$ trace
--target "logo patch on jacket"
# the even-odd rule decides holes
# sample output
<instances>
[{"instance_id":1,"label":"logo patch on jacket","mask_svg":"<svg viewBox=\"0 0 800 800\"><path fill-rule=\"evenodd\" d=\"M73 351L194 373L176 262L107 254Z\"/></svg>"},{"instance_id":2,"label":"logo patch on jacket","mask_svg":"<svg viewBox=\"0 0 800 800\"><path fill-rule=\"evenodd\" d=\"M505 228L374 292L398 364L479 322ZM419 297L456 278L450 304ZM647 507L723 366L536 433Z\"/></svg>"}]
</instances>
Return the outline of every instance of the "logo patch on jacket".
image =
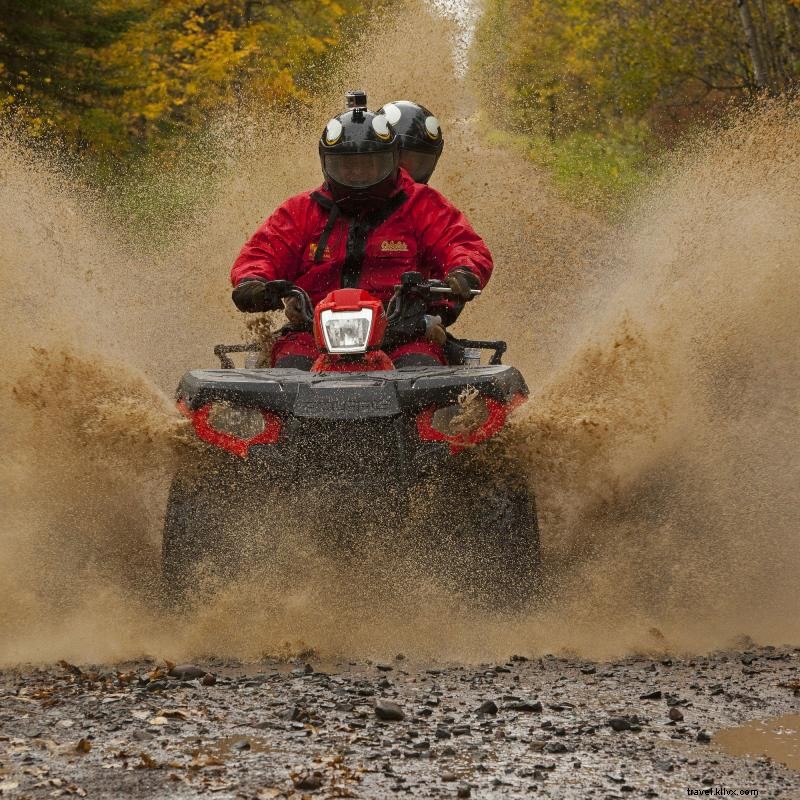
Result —
<instances>
[{"instance_id":1,"label":"logo patch on jacket","mask_svg":"<svg viewBox=\"0 0 800 800\"><path fill-rule=\"evenodd\" d=\"M409 248L407 243L401 240L383 240L380 247L382 252L407 252Z\"/></svg>"},{"instance_id":2,"label":"logo patch on jacket","mask_svg":"<svg viewBox=\"0 0 800 800\"><path fill-rule=\"evenodd\" d=\"M313 258L316 254L318 247L317 243L311 243L309 246L309 255ZM326 259L332 259L332 254L329 246L326 245L323 252L323 257Z\"/></svg>"}]
</instances>

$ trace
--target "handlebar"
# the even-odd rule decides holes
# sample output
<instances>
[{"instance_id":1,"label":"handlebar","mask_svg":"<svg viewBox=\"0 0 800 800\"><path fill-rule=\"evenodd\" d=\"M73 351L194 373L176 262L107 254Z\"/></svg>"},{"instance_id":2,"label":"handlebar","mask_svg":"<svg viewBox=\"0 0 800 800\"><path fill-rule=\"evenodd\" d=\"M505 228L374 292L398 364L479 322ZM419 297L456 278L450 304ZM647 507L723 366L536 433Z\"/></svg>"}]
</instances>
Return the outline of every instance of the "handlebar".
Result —
<instances>
[{"instance_id":1,"label":"handlebar","mask_svg":"<svg viewBox=\"0 0 800 800\"><path fill-rule=\"evenodd\" d=\"M401 275L400 284L394 286L394 294L387 307L390 323L396 323L400 317L411 315L420 317L420 324L423 324L422 316L427 312L427 304L435 298L459 297L444 281L432 279L426 280L420 272L410 271ZM294 304L303 322L310 325L313 321L314 307L307 291L287 280L271 281L273 292L279 296L286 307L291 300L295 300ZM481 289L472 289L469 294L475 298L481 295Z\"/></svg>"},{"instance_id":2,"label":"handlebar","mask_svg":"<svg viewBox=\"0 0 800 800\"><path fill-rule=\"evenodd\" d=\"M310 297L305 290L287 281L287 286L284 292L278 294L284 302L284 309L286 309L289 300L294 299L297 301L296 305L299 313L305 323L309 324L313 323L314 307Z\"/></svg>"},{"instance_id":3,"label":"handlebar","mask_svg":"<svg viewBox=\"0 0 800 800\"><path fill-rule=\"evenodd\" d=\"M431 281L428 289L432 294L453 295L455 294L451 288L445 284L437 285ZM476 297L481 295L481 290L473 289L469 291L472 297Z\"/></svg>"}]
</instances>

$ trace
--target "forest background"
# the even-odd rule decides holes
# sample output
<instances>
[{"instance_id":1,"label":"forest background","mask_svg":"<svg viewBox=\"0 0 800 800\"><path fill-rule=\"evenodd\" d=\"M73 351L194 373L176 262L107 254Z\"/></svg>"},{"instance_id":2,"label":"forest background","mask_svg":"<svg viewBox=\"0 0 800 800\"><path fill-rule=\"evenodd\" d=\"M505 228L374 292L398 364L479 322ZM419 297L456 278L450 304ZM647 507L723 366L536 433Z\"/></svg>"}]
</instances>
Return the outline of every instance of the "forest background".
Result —
<instances>
[{"instance_id":1,"label":"forest background","mask_svg":"<svg viewBox=\"0 0 800 800\"><path fill-rule=\"evenodd\" d=\"M254 101L300 114L335 71L335 64L372 16L402 0L37 0L0 0L0 122L20 140L68 153L89 182L119 197L135 197L123 187L164 173L190 150L205 151L204 135L210 116ZM657 157L693 131L724 118L727 111L761 94L792 93L800 75L800 0L486 0L471 57L472 75L479 74L484 136L492 143L517 148L550 171L556 184L573 200L613 214L646 178ZM128 205L123 212L136 215L137 207ZM183 194L187 204L196 185Z\"/></svg>"}]
</instances>

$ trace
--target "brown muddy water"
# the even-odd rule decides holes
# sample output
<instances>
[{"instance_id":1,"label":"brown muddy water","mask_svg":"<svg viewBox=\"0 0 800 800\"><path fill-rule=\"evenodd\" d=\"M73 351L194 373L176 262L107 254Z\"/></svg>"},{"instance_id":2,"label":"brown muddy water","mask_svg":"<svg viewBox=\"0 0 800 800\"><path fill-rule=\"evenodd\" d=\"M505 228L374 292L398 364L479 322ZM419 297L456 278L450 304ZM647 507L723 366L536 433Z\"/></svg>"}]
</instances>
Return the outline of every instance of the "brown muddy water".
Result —
<instances>
[{"instance_id":1,"label":"brown muddy water","mask_svg":"<svg viewBox=\"0 0 800 800\"><path fill-rule=\"evenodd\" d=\"M57 659L107 661L151 654L175 659L201 653L257 658L313 648L324 657L387 658L401 651L421 660L481 660L550 652L609 658L628 653L700 652L748 639L763 644L800 644L798 526L800 279L800 124L798 103L770 104L740 115L677 152L621 225L609 226L559 200L540 173L514 153L481 145L475 101L448 57L453 31L422 6L385 20L379 46L363 48L341 78L341 89L364 84L374 103L411 96L435 110L446 130L446 152L433 183L464 210L494 252L497 270L488 290L461 320L457 332L505 338L533 393L504 436L505 448L538 495L548 582L547 603L521 616L477 614L433 586L409 585L403 597L387 596L385 578L356 575L322 555L285 561L278 572L230 588L179 621L162 614L157 584L160 530L169 478L178 459L191 457L191 438L169 398L182 371L212 364L213 343L242 341L246 326L229 301L228 268L245 238L284 197L318 183L317 131L340 106L339 89L298 119L261 111L215 122L218 189L204 196L191 216L162 230L134 230L114 221L58 160L33 154L9 137L0 140L0 269L5 287L0 300L4 370L0 383L0 495L0 663ZM179 183L193 165L185 164L164 180ZM288 533L301 543L309 532L301 524Z\"/></svg>"},{"instance_id":2,"label":"brown muddy water","mask_svg":"<svg viewBox=\"0 0 800 800\"><path fill-rule=\"evenodd\" d=\"M728 755L756 758L765 756L796 770L800 770L800 715L790 714L766 720L753 720L741 726L717 731L712 742Z\"/></svg>"}]
</instances>

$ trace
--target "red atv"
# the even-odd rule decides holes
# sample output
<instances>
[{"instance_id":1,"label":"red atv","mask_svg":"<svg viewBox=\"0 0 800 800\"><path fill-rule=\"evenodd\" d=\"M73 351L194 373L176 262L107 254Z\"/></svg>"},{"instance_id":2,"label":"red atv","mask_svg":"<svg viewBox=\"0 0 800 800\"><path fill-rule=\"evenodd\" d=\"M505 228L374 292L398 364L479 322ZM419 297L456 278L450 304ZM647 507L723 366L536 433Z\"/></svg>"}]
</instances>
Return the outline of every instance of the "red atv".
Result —
<instances>
[{"instance_id":1,"label":"red atv","mask_svg":"<svg viewBox=\"0 0 800 800\"><path fill-rule=\"evenodd\" d=\"M332 292L313 309L305 291L287 283L285 289L312 328L321 353L310 371L284 368L235 368L230 353L259 350L257 345L216 346L222 368L187 372L176 391L180 410L191 420L196 434L207 446L203 457L176 474L170 493L163 539L163 574L170 593L186 594L201 572L227 580L243 569L272 559L287 528L350 560L392 557L413 576L422 569L430 578L485 605L518 605L532 596L539 568L539 537L533 497L525 476L517 475L496 437L511 412L526 400L528 389L519 371L501 363L506 343L447 339L448 366L395 367L381 346L421 337L439 320L427 314L428 307L451 290L439 281L425 281L419 273L406 273L387 307L365 290L343 289ZM488 365L480 365L480 350L493 351Z\"/></svg>"}]
</instances>

